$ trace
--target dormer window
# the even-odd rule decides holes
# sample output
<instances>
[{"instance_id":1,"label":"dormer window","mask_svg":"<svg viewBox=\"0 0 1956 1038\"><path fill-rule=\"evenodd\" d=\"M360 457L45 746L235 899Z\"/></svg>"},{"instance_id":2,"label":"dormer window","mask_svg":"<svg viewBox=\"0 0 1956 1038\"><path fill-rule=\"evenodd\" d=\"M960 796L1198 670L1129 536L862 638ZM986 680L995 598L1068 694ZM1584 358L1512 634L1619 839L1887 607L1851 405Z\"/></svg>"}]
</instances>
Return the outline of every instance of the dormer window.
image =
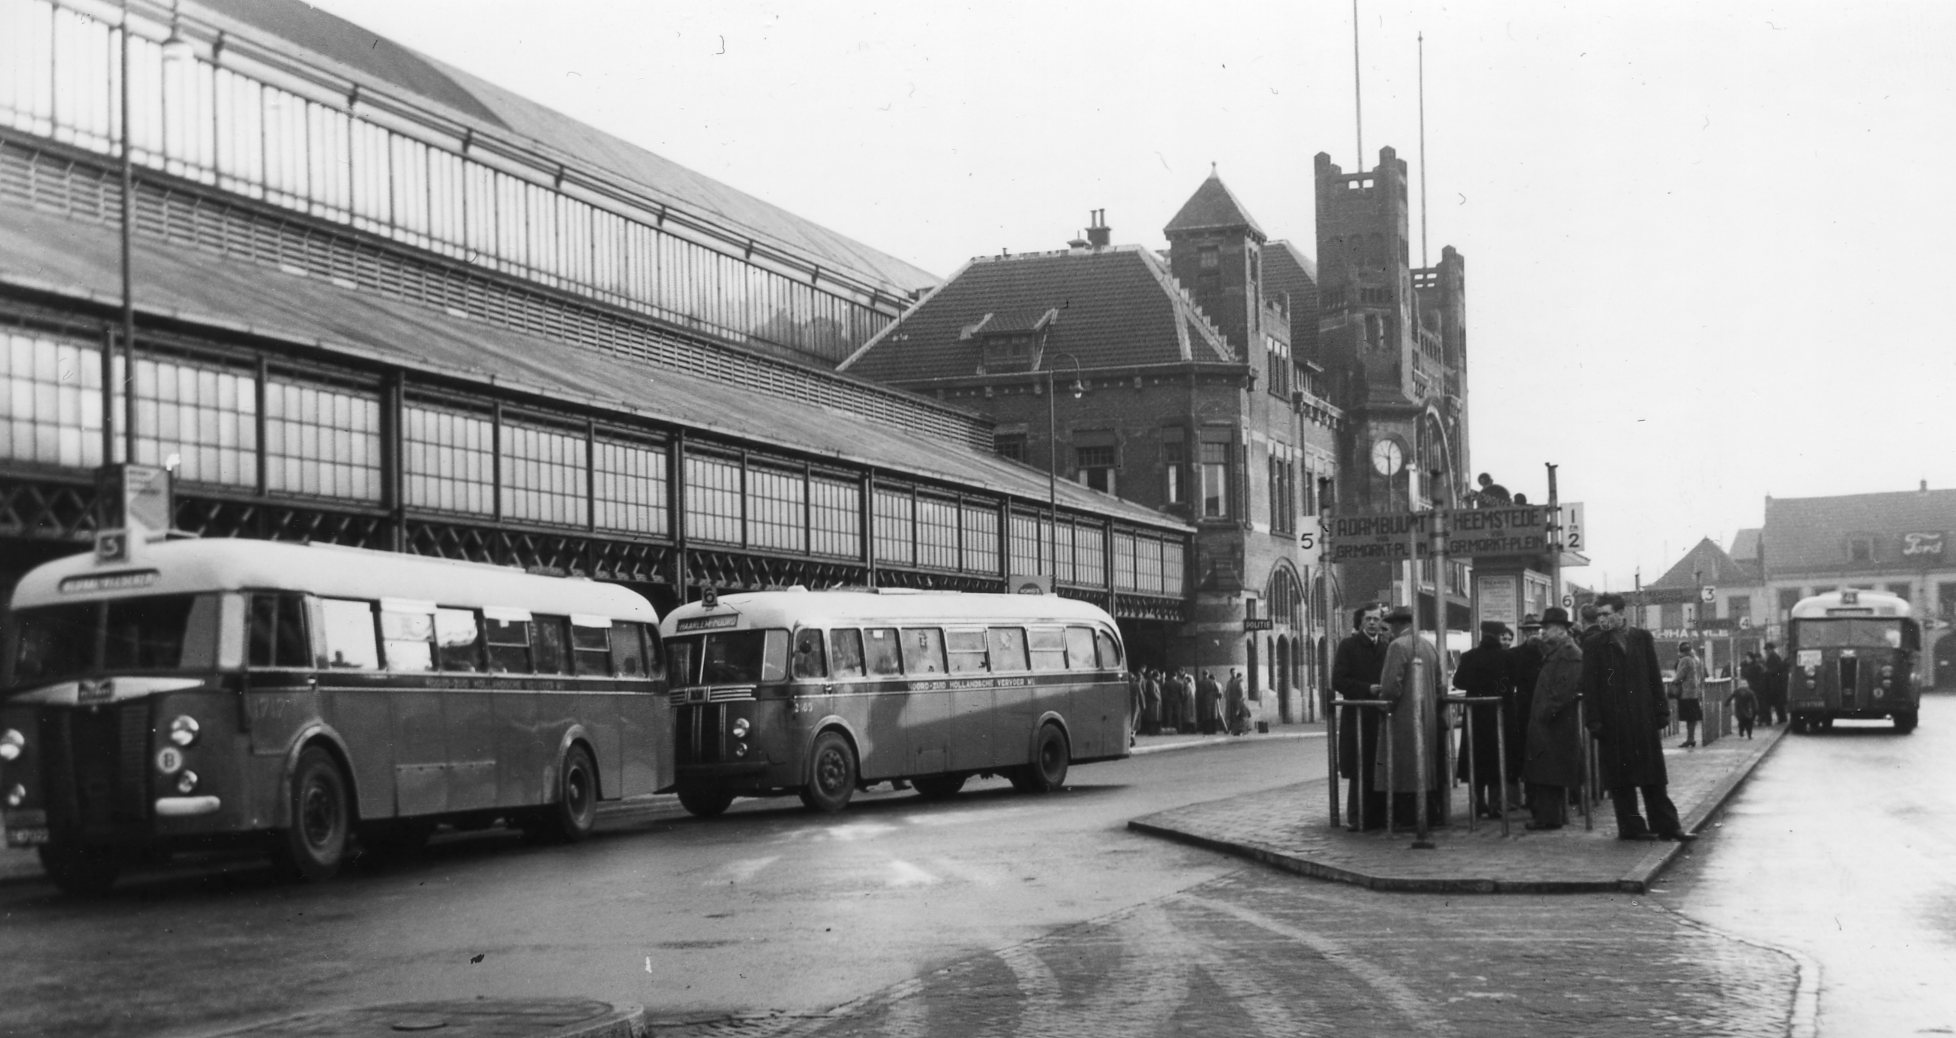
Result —
<instances>
[{"instance_id":1,"label":"dormer window","mask_svg":"<svg viewBox=\"0 0 1956 1038\"><path fill-rule=\"evenodd\" d=\"M1849 562L1869 564L1876 562L1874 537L1867 535L1851 535L1848 539L1847 543Z\"/></svg>"},{"instance_id":2,"label":"dormer window","mask_svg":"<svg viewBox=\"0 0 1956 1038\"><path fill-rule=\"evenodd\" d=\"M986 374L1036 370L1052 329L1058 318L1058 308L1050 308L1042 312L1022 313L988 313L960 330L960 340L977 344L979 350L978 364Z\"/></svg>"}]
</instances>

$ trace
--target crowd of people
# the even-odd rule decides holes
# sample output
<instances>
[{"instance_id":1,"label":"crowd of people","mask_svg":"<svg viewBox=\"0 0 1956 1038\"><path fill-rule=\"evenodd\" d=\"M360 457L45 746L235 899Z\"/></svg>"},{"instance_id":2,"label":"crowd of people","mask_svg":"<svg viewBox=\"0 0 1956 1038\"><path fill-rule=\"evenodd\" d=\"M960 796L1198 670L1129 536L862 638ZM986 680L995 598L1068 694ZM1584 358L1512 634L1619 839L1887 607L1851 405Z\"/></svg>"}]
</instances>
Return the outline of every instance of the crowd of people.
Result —
<instances>
[{"instance_id":1,"label":"crowd of people","mask_svg":"<svg viewBox=\"0 0 1956 1038\"><path fill-rule=\"evenodd\" d=\"M1250 730L1252 716L1241 671L1232 667L1226 685L1217 681L1212 672L1205 670L1195 677L1187 667L1167 670L1150 667L1128 674L1136 735L1187 734L1245 734Z\"/></svg>"},{"instance_id":2,"label":"crowd of people","mask_svg":"<svg viewBox=\"0 0 1956 1038\"><path fill-rule=\"evenodd\" d=\"M1574 616L1559 606L1522 618L1519 636L1502 621L1483 622L1478 644L1460 656L1451 687L1465 697L1463 741L1453 774L1471 791L1471 809L1482 817L1500 818L1503 805L1527 804L1530 831L1556 830L1567 824L1571 798L1584 785L1585 737L1614 810L1618 840L1690 840L1668 795L1661 739L1674 718L1685 727L1684 748L1698 746L1707 671L1691 642L1681 643L1669 686L1651 633L1631 625L1623 596L1606 592ZM1448 724L1439 658L1430 641L1413 637L1411 610L1372 604L1353 610L1353 631L1338 645L1332 665L1331 694L1351 705L1339 717L1338 773L1347 782L1347 824L1354 830L1409 824L1424 803L1431 824L1440 824L1447 779L1444 766ZM1784 722L1787 666L1771 642L1762 654L1748 653L1731 700L1741 736L1750 737L1755 720ZM1425 664L1425 711L1411 709L1413 660ZM1418 716L1425 718L1429 743L1424 790L1417 770Z\"/></svg>"}]
</instances>

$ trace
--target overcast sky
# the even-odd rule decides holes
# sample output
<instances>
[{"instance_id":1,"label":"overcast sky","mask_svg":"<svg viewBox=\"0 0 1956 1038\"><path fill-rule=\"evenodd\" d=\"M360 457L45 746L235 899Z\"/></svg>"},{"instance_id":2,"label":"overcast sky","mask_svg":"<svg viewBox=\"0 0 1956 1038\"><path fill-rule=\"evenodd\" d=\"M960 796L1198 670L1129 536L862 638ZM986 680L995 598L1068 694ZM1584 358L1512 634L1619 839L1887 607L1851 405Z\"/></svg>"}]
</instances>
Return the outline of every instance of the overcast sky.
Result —
<instances>
[{"instance_id":1,"label":"overcast sky","mask_svg":"<svg viewBox=\"0 0 1956 1038\"><path fill-rule=\"evenodd\" d=\"M1735 531L1762 523L1764 498L1956 487L1956 363L1935 256L1951 238L1950 161L1956 154L1956 3L1359 2L1362 144L1354 106L1353 7L1347 0L1300 3L927 3L529 0L322 0L332 12L945 277L974 255L1059 248L1103 208L1116 242L1165 247L1161 229L1214 167L1268 234L1314 248L1312 157L1322 150L1347 171L1373 165L1386 144L1429 177L1424 235L1417 210L1410 230L1415 263L1453 244L1467 259L1471 465L1536 500L1546 499L1545 463L1557 463L1562 500L1586 503L1593 566L1568 578L1613 589L1655 579L1704 536L1728 548ZM1425 157L1421 153L1418 34L1425 33Z\"/></svg>"}]
</instances>

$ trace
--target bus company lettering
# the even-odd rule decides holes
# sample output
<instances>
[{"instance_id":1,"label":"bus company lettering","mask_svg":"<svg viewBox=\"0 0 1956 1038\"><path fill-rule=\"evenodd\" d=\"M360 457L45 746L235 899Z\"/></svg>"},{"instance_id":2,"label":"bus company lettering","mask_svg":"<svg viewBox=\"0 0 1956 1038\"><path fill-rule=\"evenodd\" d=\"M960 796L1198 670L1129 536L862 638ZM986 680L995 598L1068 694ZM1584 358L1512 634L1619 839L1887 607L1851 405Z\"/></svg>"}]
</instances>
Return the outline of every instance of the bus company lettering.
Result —
<instances>
[{"instance_id":1,"label":"bus company lettering","mask_svg":"<svg viewBox=\"0 0 1956 1038\"><path fill-rule=\"evenodd\" d=\"M973 689L1031 686L1033 682L1030 677L984 677L969 679L933 680L912 682L909 687L913 691L951 691Z\"/></svg>"}]
</instances>

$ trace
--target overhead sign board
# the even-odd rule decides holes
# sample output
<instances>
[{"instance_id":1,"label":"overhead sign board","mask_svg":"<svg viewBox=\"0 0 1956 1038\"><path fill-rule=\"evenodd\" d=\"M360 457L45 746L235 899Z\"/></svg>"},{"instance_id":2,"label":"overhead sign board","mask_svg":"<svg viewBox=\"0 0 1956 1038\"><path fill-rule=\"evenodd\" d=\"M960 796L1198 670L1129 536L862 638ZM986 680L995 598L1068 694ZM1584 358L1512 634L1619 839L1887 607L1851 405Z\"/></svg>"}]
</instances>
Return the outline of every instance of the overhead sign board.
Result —
<instances>
[{"instance_id":1,"label":"overhead sign board","mask_svg":"<svg viewBox=\"0 0 1956 1038\"><path fill-rule=\"evenodd\" d=\"M1544 506L1514 506L1492 508L1330 517L1325 534L1326 562L1399 561L1430 556L1434 520L1444 514L1448 533L1445 550L1450 557L1461 558L1540 554L1547 550L1551 510Z\"/></svg>"}]
</instances>

